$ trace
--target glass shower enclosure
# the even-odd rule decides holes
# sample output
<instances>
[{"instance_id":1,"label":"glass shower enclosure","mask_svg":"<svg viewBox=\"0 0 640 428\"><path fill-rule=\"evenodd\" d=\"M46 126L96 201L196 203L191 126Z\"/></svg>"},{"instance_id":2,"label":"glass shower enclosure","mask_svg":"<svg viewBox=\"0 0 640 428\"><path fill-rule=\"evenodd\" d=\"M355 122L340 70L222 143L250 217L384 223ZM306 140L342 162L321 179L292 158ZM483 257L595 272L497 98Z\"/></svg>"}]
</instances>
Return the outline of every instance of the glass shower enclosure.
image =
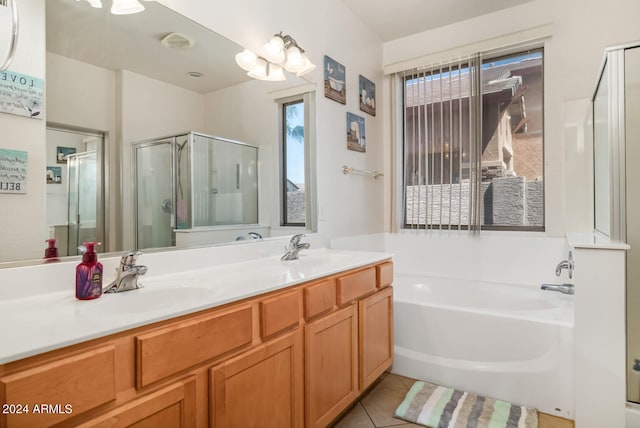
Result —
<instances>
[{"instance_id":1,"label":"glass shower enclosure","mask_svg":"<svg viewBox=\"0 0 640 428\"><path fill-rule=\"evenodd\" d=\"M640 403L640 313L637 309L640 305L640 194L634 186L640 182L640 129L637 125L640 115L640 42L623 46L607 49L600 76L593 99L594 171L594 228L613 240L627 243L630 247L626 252L626 273L627 401Z\"/></svg>"},{"instance_id":2,"label":"glass shower enclosure","mask_svg":"<svg viewBox=\"0 0 640 428\"><path fill-rule=\"evenodd\" d=\"M140 142L133 145L133 157L135 176L135 203L136 247L140 249L175 246L175 229L199 229L225 225L258 224L258 188L257 165L258 148L249 144L194 132L187 133Z\"/></svg>"}]
</instances>

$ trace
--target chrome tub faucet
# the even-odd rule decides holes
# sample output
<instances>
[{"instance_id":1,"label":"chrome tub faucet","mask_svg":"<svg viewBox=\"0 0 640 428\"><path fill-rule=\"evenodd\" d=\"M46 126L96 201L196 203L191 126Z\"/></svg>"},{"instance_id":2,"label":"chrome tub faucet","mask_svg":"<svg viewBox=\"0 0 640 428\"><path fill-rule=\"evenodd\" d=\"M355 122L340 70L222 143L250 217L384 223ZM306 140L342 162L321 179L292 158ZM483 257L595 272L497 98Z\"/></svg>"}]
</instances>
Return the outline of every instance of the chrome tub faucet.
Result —
<instances>
[{"instance_id":1,"label":"chrome tub faucet","mask_svg":"<svg viewBox=\"0 0 640 428\"><path fill-rule=\"evenodd\" d=\"M114 293L127 291L137 289L142 287L138 282L138 277L146 274L147 270L146 266L136 264L138 256L143 253L139 251L131 251L122 255L119 267L116 269L117 273L116 279L109 284L103 289L103 293Z\"/></svg>"},{"instance_id":2,"label":"chrome tub faucet","mask_svg":"<svg viewBox=\"0 0 640 428\"><path fill-rule=\"evenodd\" d=\"M299 252L303 249L308 249L311 245L308 243L300 243L301 238L305 236L304 234L298 234L293 236L292 237L288 245L285 249L285 254L281 258L281 260L297 260Z\"/></svg>"},{"instance_id":3,"label":"chrome tub faucet","mask_svg":"<svg viewBox=\"0 0 640 428\"><path fill-rule=\"evenodd\" d=\"M569 278L571 279L573 275L573 271L575 267L575 265L572 257L572 253L573 252L569 251L567 260L564 260L559 263L558 264L555 269L555 275L559 277L560 276L563 269L566 269L568 273Z\"/></svg>"}]
</instances>

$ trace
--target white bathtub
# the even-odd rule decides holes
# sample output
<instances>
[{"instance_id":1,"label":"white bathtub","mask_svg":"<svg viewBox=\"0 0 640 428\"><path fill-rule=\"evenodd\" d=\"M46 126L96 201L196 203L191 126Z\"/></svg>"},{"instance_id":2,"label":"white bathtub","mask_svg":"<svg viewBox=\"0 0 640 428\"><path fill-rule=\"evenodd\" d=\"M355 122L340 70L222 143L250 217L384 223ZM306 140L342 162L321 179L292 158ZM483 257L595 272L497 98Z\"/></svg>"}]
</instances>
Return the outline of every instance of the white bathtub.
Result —
<instances>
[{"instance_id":1,"label":"white bathtub","mask_svg":"<svg viewBox=\"0 0 640 428\"><path fill-rule=\"evenodd\" d=\"M574 338L573 334L574 316L573 296L566 296L559 293L540 290L536 287L419 276L396 275L394 279L394 304L395 344L393 373L465 390L535 408L546 413L572 419L574 410L573 375Z\"/></svg>"}]
</instances>

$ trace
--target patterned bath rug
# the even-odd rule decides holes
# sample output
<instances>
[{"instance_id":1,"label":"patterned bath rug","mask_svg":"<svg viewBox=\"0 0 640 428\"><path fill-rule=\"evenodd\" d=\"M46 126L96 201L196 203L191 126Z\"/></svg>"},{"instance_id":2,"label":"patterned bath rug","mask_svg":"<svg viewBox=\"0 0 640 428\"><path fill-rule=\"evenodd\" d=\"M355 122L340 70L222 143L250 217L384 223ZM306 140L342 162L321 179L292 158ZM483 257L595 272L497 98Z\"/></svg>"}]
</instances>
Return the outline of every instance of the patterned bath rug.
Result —
<instances>
[{"instance_id":1,"label":"patterned bath rug","mask_svg":"<svg viewBox=\"0 0 640 428\"><path fill-rule=\"evenodd\" d=\"M395 416L405 420L432 428L538 428L538 415L535 409L515 405L499 400L484 397L474 394L421 381L416 381L408 392L404 400L396 410Z\"/></svg>"}]
</instances>

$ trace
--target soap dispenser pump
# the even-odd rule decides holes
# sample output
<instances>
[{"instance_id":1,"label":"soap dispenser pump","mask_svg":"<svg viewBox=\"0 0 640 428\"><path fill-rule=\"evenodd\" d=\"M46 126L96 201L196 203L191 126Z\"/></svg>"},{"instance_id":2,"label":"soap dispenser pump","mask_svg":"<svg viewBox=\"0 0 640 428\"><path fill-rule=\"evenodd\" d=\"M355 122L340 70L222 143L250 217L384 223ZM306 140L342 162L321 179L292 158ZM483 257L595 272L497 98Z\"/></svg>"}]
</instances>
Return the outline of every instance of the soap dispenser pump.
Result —
<instances>
[{"instance_id":1,"label":"soap dispenser pump","mask_svg":"<svg viewBox=\"0 0 640 428\"><path fill-rule=\"evenodd\" d=\"M52 262L59 261L58 254L58 250L56 246L56 239L50 238L52 239L48 239L44 242L48 242L48 246L45 250L45 254L44 256L45 262Z\"/></svg>"},{"instance_id":2,"label":"soap dispenser pump","mask_svg":"<svg viewBox=\"0 0 640 428\"><path fill-rule=\"evenodd\" d=\"M94 247L102 244L98 242L86 242L83 244L87 250L83 255L81 263L76 266L76 298L80 300L88 300L100 297L102 293L102 287L103 265L97 261L97 256Z\"/></svg>"}]
</instances>

